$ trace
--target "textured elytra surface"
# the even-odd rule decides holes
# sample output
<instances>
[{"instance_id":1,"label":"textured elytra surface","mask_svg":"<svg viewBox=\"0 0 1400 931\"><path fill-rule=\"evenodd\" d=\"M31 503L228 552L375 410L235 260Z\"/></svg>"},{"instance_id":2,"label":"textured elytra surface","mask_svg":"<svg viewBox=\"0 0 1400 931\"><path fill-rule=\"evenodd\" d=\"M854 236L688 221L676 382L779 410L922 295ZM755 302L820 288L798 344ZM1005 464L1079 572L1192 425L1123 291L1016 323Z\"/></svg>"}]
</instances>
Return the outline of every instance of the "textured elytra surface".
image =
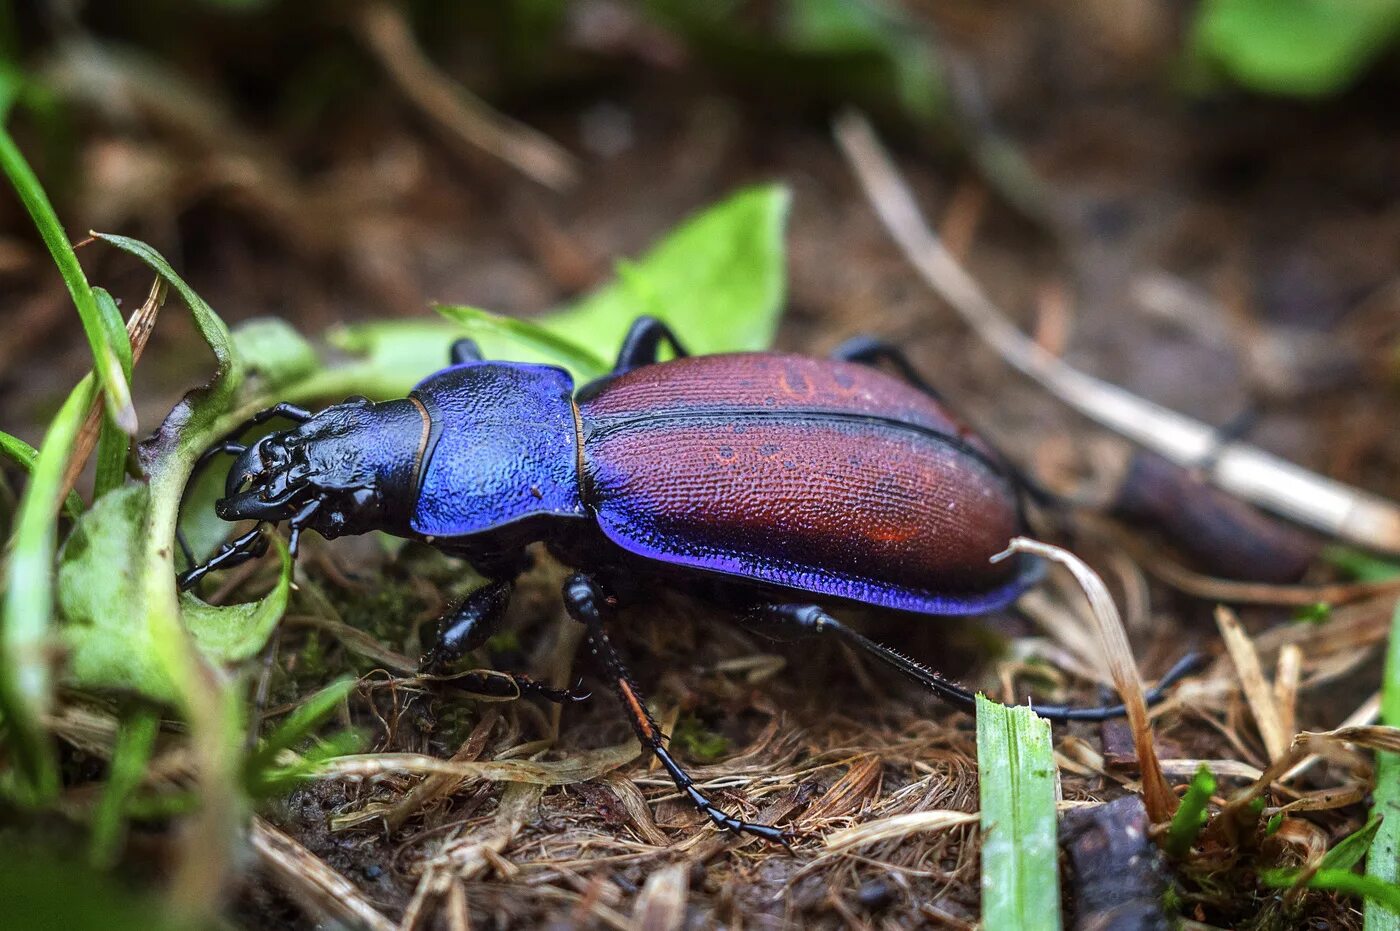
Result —
<instances>
[{"instance_id":1,"label":"textured elytra surface","mask_svg":"<svg viewBox=\"0 0 1400 931\"><path fill-rule=\"evenodd\" d=\"M1017 594L1016 565L990 563L1020 526L1014 490L989 459L991 451L964 431L933 399L885 374L860 365L774 354L746 354L693 358L639 369L620 377L582 405L589 500L605 533L624 548L649 558L889 608L939 614L983 612Z\"/></svg>"}]
</instances>

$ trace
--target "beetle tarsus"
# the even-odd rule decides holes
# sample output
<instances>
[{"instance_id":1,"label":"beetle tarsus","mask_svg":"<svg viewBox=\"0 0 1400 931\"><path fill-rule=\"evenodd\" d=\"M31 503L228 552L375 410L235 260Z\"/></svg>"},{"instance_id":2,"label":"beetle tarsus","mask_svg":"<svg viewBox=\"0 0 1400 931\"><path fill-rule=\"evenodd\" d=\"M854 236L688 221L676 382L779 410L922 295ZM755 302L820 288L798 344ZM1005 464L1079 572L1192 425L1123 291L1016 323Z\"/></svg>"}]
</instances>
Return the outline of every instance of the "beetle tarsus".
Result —
<instances>
[{"instance_id":1,"label":"beetle tarsus","mask_svg":"<svg viewBox=\"0 0 1400 931\"><path fill-rule=\"evenodd\" d=\"M195 565L177 577L178 588L183 591L191 589L208 573L220 569L232 568L259 557L266 553L268 546L268 540L266 535L267 525L260 523L250 531L223 545L217 553L204 563Z\"/></svg>"},{"instance_id":2,"label":"beetle tarsus","mask_svg":"<svg viewBox=\"0 0 1400 931\"><path fill-rule=\"evenodd\" d=\"M568 577L563 590L565 606L573 618L585 626L588 645L614 689L640 742L661 764L682 794L717 826L732 833L747 833L790 848L791 836L775 826L745 821L734 817L716 806L701 792L692 779L667 751L661 732L604 628L601 607L608 600L595 581L581 572Z\"/></svg>"}]
</instances>

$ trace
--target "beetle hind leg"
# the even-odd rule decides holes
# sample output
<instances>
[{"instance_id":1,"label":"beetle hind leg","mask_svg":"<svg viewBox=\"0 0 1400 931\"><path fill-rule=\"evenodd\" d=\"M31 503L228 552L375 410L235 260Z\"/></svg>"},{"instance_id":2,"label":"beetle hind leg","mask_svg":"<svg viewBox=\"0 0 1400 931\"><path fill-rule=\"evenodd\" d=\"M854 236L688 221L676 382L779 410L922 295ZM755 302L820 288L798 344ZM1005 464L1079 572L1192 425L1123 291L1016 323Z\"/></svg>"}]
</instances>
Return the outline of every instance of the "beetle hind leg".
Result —
<instances>
[{"instance_id":1,"label":"beetle hind leg","mask_svg":"<svg viewBox=\"0 0 1400 931\"><path fill-rule=\"evenodd\" d=\"M592 579L582 574L575 574L566 581L563 593L566 608L574 619L585 625L588 645L618 697L640 742L661 764L682 794L717 826L732 833L746 833L789 846L791 839L787 832L774 826L745 821L732 816L715 806L700 790L664 746L662 734L604 628L602 612L607 599Z\"/></svg>"},{"instance_id":2,"label":"beetle hind leg","mask_svg":"<svg viewBox=\"0 0 1400 931\"><path fill-rule=\"evenodd\" d=\"M975 713L975 694L920 663L845 626L819 606L808 604L763 604L751 610L746 619L758 632L779 640L789 640L821 635L828 635L847 643L935 693L939 698L968 713ZM1125 716L1126 710L1123 704L1101 706L1071 706L1030 704L1031 709L1044 718L1054 721L1098 721ZM1196 654L1187 654L1145 694L1147 704L1155 704L1163 698L1166 689L1181 678L1199 668L1202 657Z\"/></svg>"}]
</instances>

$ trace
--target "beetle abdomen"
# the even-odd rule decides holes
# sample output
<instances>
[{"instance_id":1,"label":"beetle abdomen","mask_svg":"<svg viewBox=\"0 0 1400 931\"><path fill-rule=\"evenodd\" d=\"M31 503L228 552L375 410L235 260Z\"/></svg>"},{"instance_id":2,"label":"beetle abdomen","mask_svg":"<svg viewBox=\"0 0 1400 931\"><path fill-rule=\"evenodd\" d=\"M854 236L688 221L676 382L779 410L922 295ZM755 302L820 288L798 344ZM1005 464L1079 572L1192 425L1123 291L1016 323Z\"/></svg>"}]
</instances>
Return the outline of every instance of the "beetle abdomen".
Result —
<instances>
[{"instance_id":1,"label":"beetle abdomen","mask_svg":"<svg viewBox=\"0 0 1400 931\"><path fill-rule=\"evenodd\" d=\"M1013 599L1020 589L1015 563L989 563L1020 528L1015 492L988 449L924 394L870 368L844 363L768 354L699 357L643 368L621 376L583 404L588 497L603 531L621 547L651 559L884 607L938 614L982 612Z\"/></svg>"}]
</instances>

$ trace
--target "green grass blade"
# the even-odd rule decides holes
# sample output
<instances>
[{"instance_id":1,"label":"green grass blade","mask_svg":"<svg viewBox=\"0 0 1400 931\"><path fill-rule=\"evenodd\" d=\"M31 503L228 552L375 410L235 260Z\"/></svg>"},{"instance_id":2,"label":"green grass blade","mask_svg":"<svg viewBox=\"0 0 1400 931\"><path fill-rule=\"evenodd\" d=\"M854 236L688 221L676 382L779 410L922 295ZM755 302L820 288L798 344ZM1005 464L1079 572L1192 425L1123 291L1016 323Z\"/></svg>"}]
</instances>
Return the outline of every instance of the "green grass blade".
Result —
<instances>
[{"instance_id":1,"label":"green grass blade","mask_svg":"<svg viewBox=\"0 0 1400 931\"><path fill-rule=\"evenodd\" d=\"M63 278L76 307L89 342L109 413L124 433L135 434L137 423L127 378L122 373L119 356L109 340L108 332L103 325L94 295L68 238L39 181L6 129L0 124L0 164L33 219Z\"/></svg>"},{"instance_id":2,"label":"green grass blade","mask_svg":"<svg viewBox=\"0 0 1400 931\"><path fill-rule=\"evenodd\" d=\"M24 441L0 430L0 456L7 458L24 468L26 472L32 473L39 452ZM83 509L82 501L75 492L70 492L64 503L64 509L70 518L77 519Z\"/></svg>"},{"instance_id":3,"label":"green grass blade","mask_svg":"<svg viewBox=\"0 0 1400 931\"><path fill-rule=\"evenodd\" d=\"M1186 855L1208 819L1207 805L1212 794L1216 791L1217 782L1204 763L1199 766L1181 803L1170 824L1167 837L1166 850L1172 857L1181 858Z\"/></svg>"},{"instance_id":4,"label":"green grass blade","mask_svg":"<svg viewBox=\"0 0 1400 931\"><path fill-rule=\"evenodd\" d=\"M1055 770L1049 724L1028 709L1005 706L977 696L977 741L983 841L982 854L982 926L987 928L1058 929L1061 925L1056 824Z\"/></svg>"},{"instance_id":5,"label":"green grass blade","mask_svg":"<svg viewBox=\"0 0 1400 931\"><path fill-rule=\"evenodd\" d=\"M121 830L127 801L140 785L153 750L160 723L159 713L150 708L142 708L135 711L122 725L113 750L108 779L94 815L90 845L90 860L95 867L106 868L116 861L121 841Z\"/></svg>"},{"instance_id":6,"label":"green grass blade","mask_svg":"<svg viewBox=\"0 0 1400 931\"><path fill-rule=\"evenodd\" d=\"M112 489L121 485L125 478L129 438L108 414L104 417L97 447L93 499L98 499ZM132 350L119 308L109 293L100 287L93 289L95 299L111 344L117 352L124 376L130 381L133 369Z\"/></svg>"},{"instance_id":7,"label":"green grass blade","mask_svg":"<svg viewBox=\"0 0 1400 931\"><path fill-rule=\"evenodd\" d=\"M41 725L52 699L50 628L54 609L54 563L57 540L56 514L59 506L64 470L97 388L90 374L73 390L47 431L19 508L5 579L3 627L0 631L0 699L30 791L36 800L52 799L58 787L54 750Z\"/></svg>"},{"instance_id":8,"label":"green grass blade","mask_svg":"<svg viewBox=\"0 0 1400 931\"><path fill-rule=\"evenodd\" d=\"M1366 864L1366 876L1371 879L1393 884L1400 882L1400 754L1378 751L1372 815L1381 817L1382 821L1371 845ZM1397 603L1392 623L1382 690L1381 723L1390 726L1400 726L1400 603ZM1400 908L1377 898L1369 898L1365 910L1365 931L1400 931Z\"/></svg>"}]
</instances>

